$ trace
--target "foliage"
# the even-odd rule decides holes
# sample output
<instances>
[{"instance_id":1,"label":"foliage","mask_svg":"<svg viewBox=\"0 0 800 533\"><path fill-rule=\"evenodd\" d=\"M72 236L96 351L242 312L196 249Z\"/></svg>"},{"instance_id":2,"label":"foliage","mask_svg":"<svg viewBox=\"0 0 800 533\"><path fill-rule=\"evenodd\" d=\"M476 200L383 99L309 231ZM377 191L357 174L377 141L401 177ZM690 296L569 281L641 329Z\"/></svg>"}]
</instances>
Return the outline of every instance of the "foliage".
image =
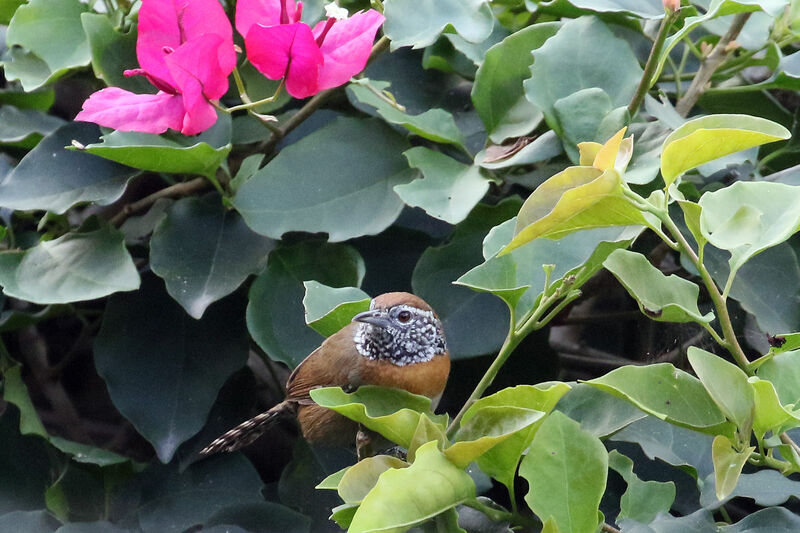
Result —
<instances>
[{"instance_id":1,"label":"foliage","mask_svg":"<svg viewBox=\"0 0 800 533\"><path fill-rule=\"evenodd\" d=\"M340 0L337 5L289 0L0 0L2 71L0 105L0 530L40 532L347 531L717 532L798 531L800 519L791 512L800 472L800 266L796 233L800 226L799 2L786 0L639 1L607 0ZM357 462L349 451L310 447L281 424L247 452L200 459L196 452L236 423L281 400L287 371L369 305L370 295L412 289L438 310L454 366L437 415L430 399L392 388L312 389L312 399L387 440L377 454Z\"/></svg>"}]
</instances>

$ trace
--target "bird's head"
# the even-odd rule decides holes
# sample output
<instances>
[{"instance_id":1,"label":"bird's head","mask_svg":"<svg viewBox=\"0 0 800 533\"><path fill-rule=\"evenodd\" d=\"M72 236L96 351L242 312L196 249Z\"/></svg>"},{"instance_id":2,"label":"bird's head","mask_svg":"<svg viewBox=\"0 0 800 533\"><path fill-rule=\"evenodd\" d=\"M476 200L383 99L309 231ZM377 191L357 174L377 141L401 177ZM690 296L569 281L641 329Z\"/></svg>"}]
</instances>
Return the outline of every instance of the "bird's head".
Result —
<instances>
[{"instance_id":1,"label":"bird's head","mask_svg":"<svg viewBox=\"0 0 800 533\"><path fill-rule=\"evenodd\" d=\"M352 321L359 322L354 339L357 350L362 356L375 360L385 360L399 366L429 361L435 356L446 352L446 343L441 322L431 307L421 299L409 293L397 292L380 295L372 300L370 310L356 315Z\"/></svg>"}]
</instances>

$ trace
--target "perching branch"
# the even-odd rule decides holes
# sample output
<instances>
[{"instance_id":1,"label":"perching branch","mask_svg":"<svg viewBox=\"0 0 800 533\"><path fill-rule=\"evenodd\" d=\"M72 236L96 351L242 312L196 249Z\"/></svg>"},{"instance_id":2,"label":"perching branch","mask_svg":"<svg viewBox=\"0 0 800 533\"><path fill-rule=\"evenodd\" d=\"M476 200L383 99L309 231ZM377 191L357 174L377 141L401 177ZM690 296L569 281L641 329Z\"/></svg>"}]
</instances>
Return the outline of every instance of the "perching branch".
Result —
<instances>
[{"instance_id":1,"label":"perching branch","mask_svg":"<svg viewBox=\"0 0 800 533\"><path fill-rule=\"evenodd\" d=\"M688 90L675 106L678 113L685 117L697 102L707 87L713 74L726 58L730 52L729 46L736 38L751 15L749 12L736 15L729 29L720 39L716 45L704 60L694 78Z\"/></svg>"},{"instance_id":2,"label":"perching branch","mask_svg":"<svg viewBox=\"0 0 800 533\"><path fill-rule=\"evenodd\" d=\"M108 221L113 225L118 227L129 217L134 214L148 208L161 198L177 198L191 195L209 187L210 183L208 179L204 177L201 177L188 181L169 186L139 200L126 205Z\"/></svg>"}]
</instances>

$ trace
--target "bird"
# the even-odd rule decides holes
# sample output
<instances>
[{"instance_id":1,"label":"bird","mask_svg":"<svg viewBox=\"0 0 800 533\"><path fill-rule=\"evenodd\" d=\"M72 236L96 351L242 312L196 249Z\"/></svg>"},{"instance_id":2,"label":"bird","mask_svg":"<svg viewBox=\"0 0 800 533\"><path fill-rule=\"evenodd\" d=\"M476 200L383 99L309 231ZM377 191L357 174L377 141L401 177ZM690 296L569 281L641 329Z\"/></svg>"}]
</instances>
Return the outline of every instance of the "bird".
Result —
<instances>
[{"instance_id":1,"label":"bird","mask_svg":"<svg viewBox=\"0 0 800 533\"><path fill-rule=\"evenodd\" d=\"M442 323L433 309L421 298L406 292L388 292L371 299L369 310L355 315L350 323L328 338L296 367L287 380L285 400L266 411L240 424L222 435L199 452L201 456L222 452L233 452L251 444L263 434L272 422L280 418L296 416L304 438L312 444L343 445L355 442L359 427L356 423L333 411L315 404L309 393L314 388L337 386L351 392L362 385L373 385L407 390L412 393L429 397L434 409L443 392L450 372L450 359Z\"/></svg>"}]
</instances>

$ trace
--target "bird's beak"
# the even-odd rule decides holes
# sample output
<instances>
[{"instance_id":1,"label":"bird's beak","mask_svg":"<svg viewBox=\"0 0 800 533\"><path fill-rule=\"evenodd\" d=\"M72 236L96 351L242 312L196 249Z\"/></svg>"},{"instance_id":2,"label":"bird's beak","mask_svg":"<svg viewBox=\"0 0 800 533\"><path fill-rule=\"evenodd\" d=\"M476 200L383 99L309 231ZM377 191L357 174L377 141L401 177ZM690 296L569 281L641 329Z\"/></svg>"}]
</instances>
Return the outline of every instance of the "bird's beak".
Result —
<instances>
[{"instance_id":1,"label":"bird's beak","mask_svg":"<svg viewBox=\"0 0 800 533\"><path fill-rule=\"evenodd\" d=\"M360 313L354 316L352 320L373 325L382 329L386 328L391 324L388 318L380 309L375 309Z\"/></svg>"}]
</instances>

